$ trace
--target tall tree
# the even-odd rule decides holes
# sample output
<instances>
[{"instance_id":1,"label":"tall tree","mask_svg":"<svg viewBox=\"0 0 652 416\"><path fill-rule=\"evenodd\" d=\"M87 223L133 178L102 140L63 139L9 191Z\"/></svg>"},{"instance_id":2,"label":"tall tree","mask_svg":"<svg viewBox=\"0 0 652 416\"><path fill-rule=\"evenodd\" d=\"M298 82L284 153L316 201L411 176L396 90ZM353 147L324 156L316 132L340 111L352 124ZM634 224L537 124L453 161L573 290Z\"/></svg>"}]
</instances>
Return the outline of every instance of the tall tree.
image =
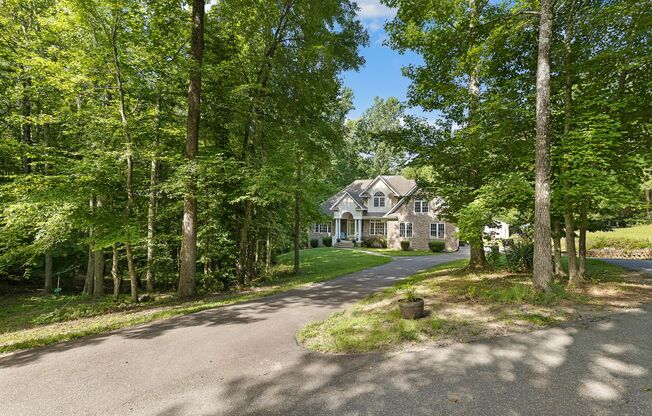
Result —
<instances>
[{"instance_id":1,"label":"tall tree","mask_svg":"<svg viewBox=\"0 0 652 416\"><path fill-rule=\"evenodd\" d=\"M201 82L202 76L201 69L204 45L204 0L193 0L192 7L192 23L191 46L192 65L188 95L188 107L186 145L186 157L192 168L186 183L186 191L184 197L184 207L182 231L181 261L178 288L179 295L183 297L194 294L195 288L197 252L197 188L194 167L194 161L198 153L199 139L200 115Z\"/></svg>"},{"instance_id":2,"label":"tall tree","mask_svg":"<svg viewBox=\"0 0 652 416\"><path fill-rule=\"evenodd\" d=\"M550 203L550 116L551 112L550 95L550 45L552 38L553 12L553 0L541 0L539 30L539 39L537 69L536 134L535 183L534 244L533 281L536 290L550 291L550 283L553 274L552 265L550 216L551 212Z\"/></svg>"}]
</instances>

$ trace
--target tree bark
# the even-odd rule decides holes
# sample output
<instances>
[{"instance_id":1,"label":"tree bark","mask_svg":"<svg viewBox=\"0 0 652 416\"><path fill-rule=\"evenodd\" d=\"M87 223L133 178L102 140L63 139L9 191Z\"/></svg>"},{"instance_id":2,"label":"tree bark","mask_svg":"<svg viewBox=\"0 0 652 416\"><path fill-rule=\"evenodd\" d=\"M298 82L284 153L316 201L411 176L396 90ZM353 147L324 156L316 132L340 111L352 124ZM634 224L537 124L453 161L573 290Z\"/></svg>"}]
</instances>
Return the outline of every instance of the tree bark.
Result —
<instances>
[{"instance_id":1,"label":"tree bark","mask_svg":"<svg viewBox=\"0 0 652 416\"><path fill-rule=\"evenodd\" d=\"M113 298L116 299L120 296L121 283L121 279L119 273L119 254L118 250L117 243L114 243L112 247L112 266L111 273L113 281Z\"/></svg>"},{"instance_id":2,"label":"tree bark","mask_svg":"<svg viewBox=\"0 0 652 416\"><path fill-rule=\"evenodd\" d=\"M28 76L23 82L23 93L21 101L22 115L25 119L22 124L21 129L21 141L24 146L29 146L32 142L32 134L31 123L29 119L31 116L31 102L29 94L29 90L31 87L31 80ZM31 172L31 159L27 156L22 155L21 160L23 173L27 174ZM26 149L22 149L21 153L25 153Z\"/></svg>"},{"instance_id":3,"label":"tree bark","mask_svg":"<svg viewBox=\"0 0 652 416\"><path fill-rule=\"evenodd\" d=\"M154 275L153 271L154 249L154 236L156 220L156 214L157 194L156 187L158 164L157 160L154 157L151 162L150 173L150 188L148 212L147 235L147 262L146 285L146 290L151 293L154 289Z\"/></svg>"},{"instance_id":4,"label":"tree bark","mask_svg":"<svg viewBox=\"0 0 652 416\"><path fill-rule=\"evenodd\" d=\"M104 294L104 288L103 284L104 278L104 266L105 264L104 253L102 249L96 249L94 253L94 280L93 297L102 297Z\"/></svg>"},{"instance_id":5,"label":"tree bark","mask_svg":"<svg viewBox=\"0 0 652 416\"><path fill-rule=\"evenodd\" d=\"M469 101L468 108L468 125L471 130L472 138L478 134L474 131L477 122L477 112L480 96L479 65L475 61L469 73L468 90ZM476 241L469 241L470 247L470 258L468 268L471 270L482 270L486 269L487 265L482 237L483 231L481 228L478 232L478 237ZM477 0L469 0L470 15L469 26L469 32L471 39L472 47L475 46L477 27L479 23L479 10ZM475 167L470 167L468 174L468 183L470 187L476 187L476 181L477 173Z\"/></svg>"},{"instance_id":6,"label":"tree bark","mask_svg":"<svg viewBox=\"0 0 652 416\"><path fill-rule=\"evenodd\" d=\"M293 267L294 274L300 274L300 236L301 232L300 225L301 203L301 156L297 147L295 162L296 166L295 177L295 195L294 218L294 231L293 235L294 253L294 269Z\"/></svg>"},{"instance_id":7,"label":"tree bark","mask_svg":"<svg viewBox=\"0 0 652 416\"><path fill-rule=\"evenodd\" d=\"M552 222L553 230L552 235L553 241L554 263L554 270L556 278L561 278L565 276L562 264L561 243L561 231L560 218L554 217Z\"/></svg>"},{"instance_id":8,"label":"tree bark","mask_svg":"<svg viewBox=\"0 0 652 416\"><path fill-rule=\"evenodd\" d=\"M89 244L87 270L83 294L89 296L93 295L94 289L94 257L93 244L94 230L92 224L89 230L89 237L91 241ZM89 209L92 214L94 210L95 201L93 196L89 200Z\"/></svg>"},{"instance_id":9,"label":"tree bark","mask_svg":"<svg viewBox=\"0 0 652 416\"><path fill-rule=\"evenodd\" d=\"M568 265L569 284L571 285L576 283L578 279L577 257L575 243L575 229L573 215L570 210L566 210L564 215L565 227L565 234Z\"/></svg>"},{"instance_id":10,"label":"tree bark","mask_svg":"<svg viewBox=\"0 0 652 416\"><path fill-rule=\"evenodd\" d=\"M475 243L469 242L470 246L470 256L468 268L470 270L474 270L476 271L485 269L487 264L486 260L486 256L484 251L484 247L483 243Z\"/></svg>"},{"instance_id":11,"label":"tree bark","mask_svg":"<svg viewBox=\"0 0 652 416\"><path fill-rule=\"evenodd\" d=\"M44 289L46 293L53 293L53 261L51 253L45 253L45 271L44 275L45 279L44 285Z\"/></svg>"},{"instance_id":12,"label":"tree bark","mask_svg":"<svg viewBox=\"0 0 652 416\"><path fill-rule=\"evenodd\" d=\"M201 66L203 57L204 39L204 0L193 0L192 7L192 15L193 23L191 37L191 52L193 67L191 73L188 97L187 132L186 141L186 157L193 165L198 151L198 143L200 119L201 79ZM179 296L184 297L189 296L195 293L196 266L197 254L197 201L196 197L197 187L194 168L186 184L186 191L184 197L184 208L182 232L181 261L178 290Z\"/></svg>"},{"instance_id":13,"label":"tree bark","mask_svg":"<svg viewBox=\"0 0 652 416\"><path fill-rule=\"evenodd\" d=\"M129 222L134 198L132 141L128 123L127 114L125 104L125 93L121 73L121 68L118 54L117 41L117 33L119 18L116 16L111 32L111 41L113 60L119 101L119 110L121 118L121 124L127 153L126 157L127 167L126 177L127 199L127 204L125 214L127 222ZM132 251L131 241L128 238L125 244L128 271L130 276L131 286L131 300L135 302L138 296L137 287L137 278Z\"/></svg>"},{"instance_id":14,"label":"tree bark","mask_svg":"<svg viewBox=\"0 0 652 416\"><path fill-rule=\"evenodd\" d=\"M85 283L83 291L83 295L91 296L93 292L94 274L94 255L91 244L89 245L88 254L87 269Z\"/></svg>"},{"instance_id":15,"label":"tree bark","mask_svg":"<svg viewBox=\"0 0 652 416\"><path fill-rule=\"evenodd\" d=\"M271 270L271 246L270 233L268 229L266 240L265 269L266 274L269 274Z\"/></svg>"},{"instance_id":16,"label":"tree bark","mask_svg":"<svg viewBox=\"0 0 652 416\"><path fill-rule=\"evenodd\" d=\"M549 291L553 273L552 266L550 215L550 114L550 46L552 35L553 13L553 0L541 0L539 35L538 58L536 89L537 93L536 106L536 148L535 171L535 209L534 218L535 222L534 245L533 282L535 290Z\"/></svg>"},{"instance_id":17,"label":"tree bark","mask_svg":"<svg viewBox=\"0 0 652 416\"><path fill-rule=\"evenodd\" d=\"M580 211L579 232L579 241L578 239L579 252L578 277L581 282L586 276L586 244L587 222L587 218L586 211L582 210Z\"/></svg>"},{"instance_id":18,"label":"tree bark","mask_svg":"<svg viewBox=\"0 0 652 416\"><path fill-rule=\"evenodd\" d=\"M138 282L137 275L134 264L133 257L132 247L130 243L126 243L125 246L126 256L127 260L128 272L130 279L130 299L133 303L138 301Z\"/></svg>"}]
</instances>

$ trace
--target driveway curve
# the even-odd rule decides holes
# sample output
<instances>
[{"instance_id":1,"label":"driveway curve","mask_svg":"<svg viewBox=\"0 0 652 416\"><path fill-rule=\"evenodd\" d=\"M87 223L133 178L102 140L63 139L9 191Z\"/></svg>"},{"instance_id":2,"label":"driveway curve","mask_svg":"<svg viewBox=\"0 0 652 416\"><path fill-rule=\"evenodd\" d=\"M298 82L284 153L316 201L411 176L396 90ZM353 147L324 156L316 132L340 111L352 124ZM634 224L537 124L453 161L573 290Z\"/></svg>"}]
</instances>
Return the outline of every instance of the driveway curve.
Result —
<instances>
[{"instance_id":1,"label":"driveway curve","mask_svg":"<svg viewBox=\"0 0 652 416\"><path fill-rule=\"evenodd\" d=\"M223 307L13 354L0 359L0 413L10 415L131 415L232 414L257 413L256 407L243 405L254 401L245 390L236 386L244 380L254 383L282 370L299 366L318 373L330 371L330 364L315 354L306 351L296 344L294 333L307 322L320 319L370 293L420 271L442 263L468 257L467 251L429 256L395 258L393 262L337 278L257 300ZM295 380L278 380L279 393L285 383Z\"/></svg>"}]
</instances>

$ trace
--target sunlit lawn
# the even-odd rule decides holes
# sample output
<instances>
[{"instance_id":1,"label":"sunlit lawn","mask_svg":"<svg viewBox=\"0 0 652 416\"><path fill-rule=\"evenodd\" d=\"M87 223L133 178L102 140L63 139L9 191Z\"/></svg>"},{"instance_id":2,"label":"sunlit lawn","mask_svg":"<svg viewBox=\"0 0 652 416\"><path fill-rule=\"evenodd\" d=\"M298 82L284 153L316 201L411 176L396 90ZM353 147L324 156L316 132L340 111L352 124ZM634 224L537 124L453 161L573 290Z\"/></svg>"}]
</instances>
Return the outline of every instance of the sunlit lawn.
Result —
<instances>
[{"instance_id":1,"label":"sunlit lawn","mask_svg":"<svg viewBox=\"0 0 652 416\"><path fill-rule=\"evenodd\" d=\"M95 300L78 295L0 296L0 353L19 349L40 346L160 319L187 314L226 305L260 298L289 290L303 284L322 281L389 262L390 258L371 255L362 252L329 248L322 248L301 251L301 274L292 274L292 253L282 254L271 275L257 281L251 289L203 295L182 302L171 293L155 294L154 301L135 305L125 300L115 301L109 296Z\"/></svg>"},{"instance_id":2,"label":"sunlit lawn","mask_svg":"<svg viewBox=\"0 0 652 416\"><path fill-rule=\"evenodd\" d=\"M574 319L579 316L588 317L610 312L627 310L652 301L652 279L646 279L637 274L599 260L587 259L588 277L581 287L567 288L565 282L554 282L550 293L536 292L532 289L532 278L530 274L508 272L500 269L478 274L465 271L466 260L459 260L443 264L424 272L419 273L389 288L366 297L343 311L337 312L324 320L310 323L298 332L297 339L309 349L325 352L361 352L392 349L415 343L448 343L456 341L467 341L525 331ZM401 319L397 302L404 294L407 287L411 287L425 301L427 316L417 320Z\"/></svg>"}]
</instances>

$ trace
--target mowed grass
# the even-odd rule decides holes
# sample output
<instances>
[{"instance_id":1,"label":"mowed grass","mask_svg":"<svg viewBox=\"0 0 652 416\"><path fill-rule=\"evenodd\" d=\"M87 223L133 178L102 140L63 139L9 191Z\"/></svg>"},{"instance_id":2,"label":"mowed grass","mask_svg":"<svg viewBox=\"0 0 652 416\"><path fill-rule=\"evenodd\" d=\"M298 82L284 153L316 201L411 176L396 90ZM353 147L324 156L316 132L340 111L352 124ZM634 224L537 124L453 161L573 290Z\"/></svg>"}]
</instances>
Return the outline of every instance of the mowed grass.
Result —
<instances>
[{"instance_id":1,"label":"mowed grass","mask_svg":"<svg viewBox=\"0 0 652 416\"><path fill-rule=\"evenodd\" d=\"M608 231L587 232L587 249L609 248L624 249L635 249L652 248L652 223L645 225L641 225L625 228L619 228Z\"/></svg>"},{"instance_id":2,"label":"mowed grass","mask_svg":"<svg viewBox=\"0 0 652 416\"><path fill-rule=\"evenodd\" d=\"M308 349L324 352L351 353L394 349L417 343L440 343L461 342L526 331L571 320L578 316L588 317L633 308L652 301L652 281L625 269L596 260L588 259L587 264L588 277L584 284L576 288L567 288L566 282L553 282L551 293L533 291L531 275L495 270L478 274L465 271L466 260L453 261L415 275L389 288L366 297L344 311L337 312L324 320L308 324L297 333L297 340ZM427 316L417 320L401 320L397 302L405 293L410 287L425 301Z\"/></svg>"},{"instance_id":3,"label":"mowed grass","mask_svg":"<svg viewBox=\"0 0 652 416\"><path fill-rule=\"evenodd\" d=\"M408 250L406 251L398 249L380 248L373 248L359 247L355 250L366 251L381 254L394 257L411 256L423 256L438 255L446 252L433 252L429 250Z\"/></svg>"},{"instance_id":4,"label":"mowed grass","mask_svg":"<svg viewBox=\"0 0 652 416\"><path fill-rule=\"evenodd\" d=\"M174 294L166 293L155 294L152 302L134 304L123 300L115 301L109 296L97 300L78 295L56 296L52 295L32 296L0 296L0 353L35 347L153 321L260 298L289 290L305 284L327 280L388 262L392 259L349 250L341 250L330 248L321 248L301 251L301 274L292 274L292 253L279 256L279 264L275 266L272 274L256 282L253 288L242 291L212 294L181 301Z\"/></svg>"}]
</instances>

